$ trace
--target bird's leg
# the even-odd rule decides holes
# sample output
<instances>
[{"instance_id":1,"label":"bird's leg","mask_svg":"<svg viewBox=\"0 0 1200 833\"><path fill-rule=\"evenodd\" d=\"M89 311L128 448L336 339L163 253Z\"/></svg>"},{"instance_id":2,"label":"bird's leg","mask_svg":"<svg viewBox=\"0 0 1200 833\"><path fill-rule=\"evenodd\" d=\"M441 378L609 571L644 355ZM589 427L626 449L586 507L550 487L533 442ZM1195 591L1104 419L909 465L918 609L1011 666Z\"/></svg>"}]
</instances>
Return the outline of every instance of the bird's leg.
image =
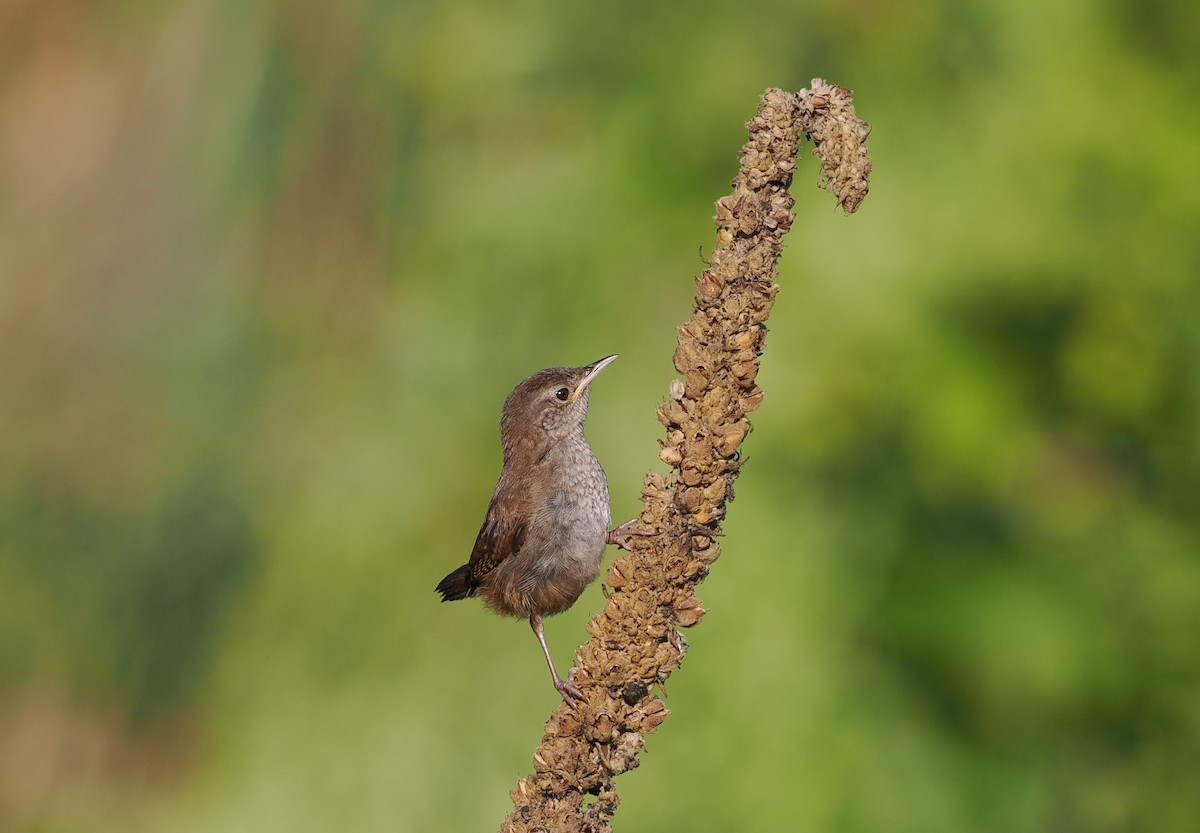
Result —
<instances>
[{"instance_id":1,"label":"bird's leg","mask_svg":"<svg viewBox=\"0 0 1200 833\"><path fill-rule=\"evenodd\" d=\"M621 524L614 529L608 532L606 538L606 544L610 544L615 545L626 551L630 551L628 537L632 535L635 536L650 536L655 534L649 530L639 529L631 529L630 527L640 519L634 518Z\"/></svg>"},{"instance_id":2,"label":"bird's leg","mask_svg":"<svg viewBox=\"0 0 1200 833\"><path fill-rule=\"evenodd\" d=\"M551 655L544 637L543 625L540 615L531 615L528 620L541 646L549 668L551 672L556 690L560 693L567 704L573 707L585 700L583 692L569 680L565 680L559 677L552 660Z\"/></svg>"}]
</instances>

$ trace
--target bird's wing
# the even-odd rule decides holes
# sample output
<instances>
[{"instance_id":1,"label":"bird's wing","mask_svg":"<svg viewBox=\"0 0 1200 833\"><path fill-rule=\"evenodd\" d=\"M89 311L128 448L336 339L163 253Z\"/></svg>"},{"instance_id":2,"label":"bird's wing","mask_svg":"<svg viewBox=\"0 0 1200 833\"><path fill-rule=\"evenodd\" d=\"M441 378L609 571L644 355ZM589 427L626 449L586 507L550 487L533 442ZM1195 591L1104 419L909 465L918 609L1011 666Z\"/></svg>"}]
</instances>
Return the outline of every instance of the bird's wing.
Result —
<instances>
[{"instance_id":1,"label":"bird's wing","mask_svg":"<svg viewBox=\"0 0 1200 833\"><path fill-rule=\"evenodd\" d=\"M484 521L476 540L468 563L470 582L475 586L502 561L515 555L524 543L528 526L526 515L507 504L504 491L498 491L491 501Z\"/></svg>"}]
</instances>

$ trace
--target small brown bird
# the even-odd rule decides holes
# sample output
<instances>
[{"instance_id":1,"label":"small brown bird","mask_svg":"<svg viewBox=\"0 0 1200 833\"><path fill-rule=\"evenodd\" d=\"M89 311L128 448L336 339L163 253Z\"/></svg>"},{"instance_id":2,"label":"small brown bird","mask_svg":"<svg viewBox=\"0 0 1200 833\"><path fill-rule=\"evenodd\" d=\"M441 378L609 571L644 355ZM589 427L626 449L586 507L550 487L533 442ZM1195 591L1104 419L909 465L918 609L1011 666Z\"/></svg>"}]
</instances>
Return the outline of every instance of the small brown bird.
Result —
<instances>
[{"instance_id":1,"label":"small brown bird","mask_svg":"<svg viewBox=\"0 0 1200 833\"><path fill-rule=\"evenodd\" d=\"M602 553L607 543L628 549L627 536L650 533L629 528L632 520L609 532L611 517L606 476L583 435L591 382L618 356L612 355L582 367L545 369L521 381L504 402L501 421L503 468L468 563L448 574L436 587L444 602L479 595L490 609L501 615L527 617L540 643L557 689L569 705L584 699L580 689L557 673L544 637L542 617L566 611L598 575Z\"/></svg>"}]
</instances>

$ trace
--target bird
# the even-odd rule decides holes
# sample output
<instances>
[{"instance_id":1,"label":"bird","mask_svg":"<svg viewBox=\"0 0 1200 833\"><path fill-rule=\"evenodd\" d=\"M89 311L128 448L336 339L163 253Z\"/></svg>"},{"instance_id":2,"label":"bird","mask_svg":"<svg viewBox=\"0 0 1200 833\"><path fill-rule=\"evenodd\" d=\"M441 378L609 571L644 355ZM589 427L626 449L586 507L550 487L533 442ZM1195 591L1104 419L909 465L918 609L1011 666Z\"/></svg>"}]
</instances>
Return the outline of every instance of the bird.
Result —
<instances>
[{"instance_id":1,"label":"bird","mask_svg":"<svg viewBox=\"0 0 1200 833\"><path fill-rule=\"evenodd\" d=\"M649 535L647 530L631 529L637 518L610 530L611 514L606 476L583 433L592 382L619 356L611 355L580 367L555 367L536 372L519 383L504 402L500 423L503 458L501 473L467 563L448 574L435 588L444 602L479 596L490 610L500 615L527 618L540 644L557 691L572 708L585 699L582 691L573 683L573 669L566 680L558 674L545 640L543 618L568 610L597 576L604 548L610 544L629 550L629 535Z\"/></svg>"}]
</instances>

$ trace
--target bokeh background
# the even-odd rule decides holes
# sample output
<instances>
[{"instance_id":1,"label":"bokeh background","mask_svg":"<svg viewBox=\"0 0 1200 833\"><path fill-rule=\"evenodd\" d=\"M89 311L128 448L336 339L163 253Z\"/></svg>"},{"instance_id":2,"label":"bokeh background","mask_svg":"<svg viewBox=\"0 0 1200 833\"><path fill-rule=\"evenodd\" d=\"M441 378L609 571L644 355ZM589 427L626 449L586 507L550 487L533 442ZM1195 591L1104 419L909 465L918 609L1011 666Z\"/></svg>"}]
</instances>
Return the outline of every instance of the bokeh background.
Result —
<instances>
[{"instance_id":1,"label":"bokeh background","mask_svg":"<svg viewBox=\"0 0 1200 833\"><path fill-rule=\"evenodd\" d=\"M691 284L760 92L770 85L798 90L817 74L854 89L877 169L861 214L844 219L804 158L761 381L766 391L728 522L724 556L700 592L710 610L668 692L673 715L649 741L641 769L621 779L620 830L1189 832L1200 827L1200 7L1185 3L919 0L905 3L386 3L5 0L0 5L0 829L7 831L466 831L498 827L556 698L527 625L490 617L478 603L439 605L433 585L468 555L500 463L497 423L501 401L518 379L542 367L622 354L594 389L588 436L609 473L615 518L633 517L642 476L657 463L655 408L670 382L674 327L690 315ZM547 629L558 662L566 664L602 600L598 584Z\"/></svg>"}]
</instances>

